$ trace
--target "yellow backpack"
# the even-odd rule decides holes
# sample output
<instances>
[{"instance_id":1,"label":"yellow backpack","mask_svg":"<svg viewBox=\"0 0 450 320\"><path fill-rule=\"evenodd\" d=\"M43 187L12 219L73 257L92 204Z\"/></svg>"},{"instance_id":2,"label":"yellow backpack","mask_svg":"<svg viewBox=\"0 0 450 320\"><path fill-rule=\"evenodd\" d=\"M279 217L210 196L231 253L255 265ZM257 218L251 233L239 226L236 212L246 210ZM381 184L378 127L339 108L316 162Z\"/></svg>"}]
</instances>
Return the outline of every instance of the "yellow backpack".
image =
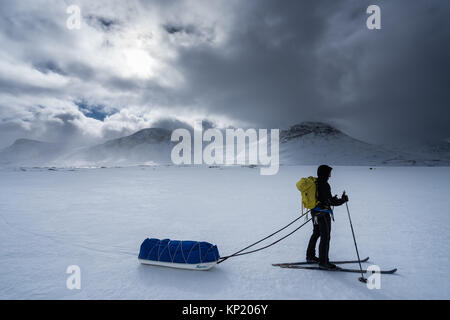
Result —
<instances>
[{"instance_id":1,"label":"yellow backpack","mask_svg":"<svg viewBox=\"0 0 450 320\"><path fill-rule=\"evenodd\" d=\"M296 183L297 189L301 192L302 200L302 216L303 214L303 208L310 209L311 209L315 208L318 203L316 195L316 182L317 178L310 176L306 178L302 178ZM306 219L308 219L308 214L306 214Z\"/></svg>"}]
</instances>

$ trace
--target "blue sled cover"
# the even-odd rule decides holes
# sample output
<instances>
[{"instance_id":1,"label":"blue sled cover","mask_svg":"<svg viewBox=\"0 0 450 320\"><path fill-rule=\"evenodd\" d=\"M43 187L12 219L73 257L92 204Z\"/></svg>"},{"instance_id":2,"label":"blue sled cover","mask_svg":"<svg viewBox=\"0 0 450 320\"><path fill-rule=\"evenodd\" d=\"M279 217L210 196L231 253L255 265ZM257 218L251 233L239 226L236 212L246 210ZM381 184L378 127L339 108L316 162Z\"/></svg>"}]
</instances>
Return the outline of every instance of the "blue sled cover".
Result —
<instances>
[{"instance_id":1,"label":"blue sled cover","mask_svg":"<svg viewBox=\"0 0 450 320\"><path fill-rule=\"evenodd\" d=\"M216 262L220 257L217 246L207 242L189 241L185 241L165 239L161 240L152 238L148 238L141 244L139 256L139 259L162 262L188 264L198 264Z\"/></svg>"}]
</instances>

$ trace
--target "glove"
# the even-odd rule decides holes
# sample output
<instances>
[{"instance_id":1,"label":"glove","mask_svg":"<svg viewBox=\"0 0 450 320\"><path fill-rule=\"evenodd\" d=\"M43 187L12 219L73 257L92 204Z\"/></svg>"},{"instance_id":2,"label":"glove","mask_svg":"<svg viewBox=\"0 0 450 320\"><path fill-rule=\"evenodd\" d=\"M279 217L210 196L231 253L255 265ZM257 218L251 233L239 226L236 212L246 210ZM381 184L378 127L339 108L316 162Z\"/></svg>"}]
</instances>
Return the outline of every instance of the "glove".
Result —
<instances>
[{"instance_id":1,"label":"glove","mask_svg":"<svg viewBox=\"0 0 450 320\"><path fill-rule=\"evenodd\" d=\"M345 193L345 191L344 191L341 197L341 201L344 203L349 201L349 199L347 195Z\"/></svg>"}]
</instances>

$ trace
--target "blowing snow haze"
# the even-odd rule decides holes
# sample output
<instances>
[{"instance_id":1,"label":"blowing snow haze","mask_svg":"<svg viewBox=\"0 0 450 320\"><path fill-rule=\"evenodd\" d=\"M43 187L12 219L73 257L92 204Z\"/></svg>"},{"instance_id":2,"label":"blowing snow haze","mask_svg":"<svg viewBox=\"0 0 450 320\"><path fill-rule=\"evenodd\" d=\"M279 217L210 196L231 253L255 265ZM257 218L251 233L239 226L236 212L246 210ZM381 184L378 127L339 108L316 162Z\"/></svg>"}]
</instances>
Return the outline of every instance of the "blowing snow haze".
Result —
<instances>
[{"instance_id":1,"label":"blowing snow haze","mask_svg":"<svg viewBox=\"0 0 450 320\"><path fill-rule=\"evenodd\" d=\"M328 124L317 122L304 122L280 131L279 160L280 165L315 165L319 163L328 163L332 165L355 165L408 166L412 165L427 166L450 166L450 143L445 143L434 149L416 150L414 152L389 148L364 142L353 138ZM20 139L0 152L0 166L43 166L66 167L102 167L148 165L169 165L174 163L170 153L179 142L171 141L171 131L163 128L146 128L128 136L110 140L102 144L74 149L64 145L24 139ZM249 164L249 148L244 147L245 153L245 164ZM189 156L191 165L194 158L194 147ZM205 152L206 146L212 142L203 141L202 147ZM227 150L222 150L224 157ZM239 157L235 154L234 161Z\"/></svg>"},{"instance_id":2,"label":"blowing snow haze","mask_svg":"<svg viewBox=\"0 0 450 320\"><path fill-rule=\"evenodd\" d=\"M342 134L330 132L345 147L341 150L330 149L340 162L359 163L368 157L377 163L390 160L408 163L422 159L436 163L445 162L450 134L449 118L450 36L450 3L446 1L282 1L181 1L78 1L80 28L68 28L68 19L78 18L65 2L55 0L0 1L0 149L9 162L22 161L22 156L35 150L37 159L49 160L74 158L103 163L122 155L123 150L142 149L133 141L141 137L143 129L168 130L190 126L195 120L206 119L216 127L291 128L282 144L310 150L304 138L288 139L300 129L292 126L307 121L326 123ZM155 154L167 151L161 140L157 143L146 142L150 150L130 156L132 161L166 161ZM381 30L370 30L366 27L367 7L374 4L381 8ZM390 152L367 145L401 145L400 151ZM285 159L298 161L299 155L280 150ZM328 148L323 137L314 141L315 148ZM418 145L413 156L407 156L409 145ZM64 152L52 149L55 145L64 146ZM301 158L307 163L318 158L310 154L311 159Z\"/></svg>"}]
</instances>

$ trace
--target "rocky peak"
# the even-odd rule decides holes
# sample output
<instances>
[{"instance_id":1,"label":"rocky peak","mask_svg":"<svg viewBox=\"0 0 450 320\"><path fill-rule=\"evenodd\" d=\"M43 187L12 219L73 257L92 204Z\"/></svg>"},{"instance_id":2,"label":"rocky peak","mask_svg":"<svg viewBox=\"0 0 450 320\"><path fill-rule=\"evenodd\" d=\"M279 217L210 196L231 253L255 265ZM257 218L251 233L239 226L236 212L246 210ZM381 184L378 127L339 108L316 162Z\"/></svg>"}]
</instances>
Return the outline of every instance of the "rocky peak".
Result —
<instances>
[{"instance_id":1,"label":"rocky peak","mask_svg":"<svg viewBox=\"0 0 450 320\"><path fill-rule=\"evenodd\" d=\"M342 132L328 124L320 122L311 122L304 122L292 126L286 130L282 130L280 134L280 140L283 142L287 141L304 136L309 134L313 134L319 136L332 136L341 135Z\"/></svg>"}]
</instances>

